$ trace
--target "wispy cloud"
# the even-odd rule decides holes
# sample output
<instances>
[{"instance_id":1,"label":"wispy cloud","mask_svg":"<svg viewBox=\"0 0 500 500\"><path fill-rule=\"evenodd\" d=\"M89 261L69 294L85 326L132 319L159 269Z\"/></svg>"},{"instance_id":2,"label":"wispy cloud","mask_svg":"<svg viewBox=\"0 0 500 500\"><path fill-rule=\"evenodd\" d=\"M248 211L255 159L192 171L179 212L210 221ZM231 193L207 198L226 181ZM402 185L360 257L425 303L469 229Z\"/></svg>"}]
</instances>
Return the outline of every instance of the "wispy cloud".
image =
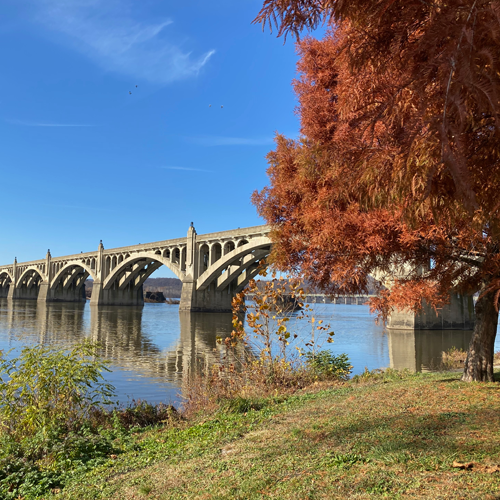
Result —
<instances>
[{"instance_id":1,"label":"wispy cloud","mask_svg":"<svg viewBox=\"0 0 500 500\"><path fill-rule=\"evenodd\" d=\"M188 167L168 166L163 166L159 168L170 170L189 171L208 172L212 172L214 171L204 169L192 168Z\"/></svg>"},{"instance_id":2,"label":"wispy cloud","mask_svg":"<svg viewBox=\"0 0 500 500\"><path fill-rule=\"evenodd\" d=\"M170 19L164 19L155 23L145 23L137 22L130 12L130 0L33 0L38 8L37 20L49 29L63 34L66 40L72 40L74 48L81 51L105 69L130 76L136 81L142 79L161 84L197 75L201 69L216 51L210 50L198 55L182 48L180 42L170 40L166 28L174 22Z\"/></svg>"},{"instance_id":3,"label":"wispy cloud","mask_svg":"<svg viewBox=\"0 0 500 500\"><path fill-rule=\"evenodd\" d=\"M197 137L191 137L187 138L188 142L198 144L204 146L232 146L236 145L257 146L273 144L273 137L244 138L240 137L214 136L199 136Z\"/></svg>"},{"instance_id":4,"label":"wispy cloud","mask_svg":"<svg viewBox=\"0 0 500 500\"><path fill-rule=\"evenodd\" d=\"M9 123L22 126L35 127L94 127L97 125L89 124L80 124L60 123L38 122L27 121L21 120L5 120Z\"/></svg>"}]
</instances>

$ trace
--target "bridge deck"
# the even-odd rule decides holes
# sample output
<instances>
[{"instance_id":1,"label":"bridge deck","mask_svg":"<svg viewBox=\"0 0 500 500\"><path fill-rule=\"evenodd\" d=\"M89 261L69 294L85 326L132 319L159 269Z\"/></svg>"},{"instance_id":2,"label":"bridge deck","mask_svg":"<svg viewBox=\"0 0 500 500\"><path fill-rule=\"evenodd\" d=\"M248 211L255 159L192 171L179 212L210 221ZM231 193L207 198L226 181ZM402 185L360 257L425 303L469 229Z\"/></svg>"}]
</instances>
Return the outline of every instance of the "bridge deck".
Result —
<instances>
[{"instance_id":1,"label":"bridge deck","mask_svg":"<svg viewBox=\"0 0 500 500\"><path fill-rule=\"evenodd\" d=\"M269 226L265 225L260 225L215 232L197 235L197 243L204 243L219 240L263 234L268 234L270 230ZM186 245L186 237L182 237L166 240L162 240L148 243L104 249L104 255L120 252L144 251L150 249L160 247L167 247L177 245ZM60 256L51 257L52 262L59 260L70 260L82 258L89 258L96 257L98 250L94 251ZM31 261L17 262L18 266L30 266L44 263L46 259L40 259ZM11 267L12 263L8 264L0 265L0 269L4 268Z\"/></svg>"}]
</instances>

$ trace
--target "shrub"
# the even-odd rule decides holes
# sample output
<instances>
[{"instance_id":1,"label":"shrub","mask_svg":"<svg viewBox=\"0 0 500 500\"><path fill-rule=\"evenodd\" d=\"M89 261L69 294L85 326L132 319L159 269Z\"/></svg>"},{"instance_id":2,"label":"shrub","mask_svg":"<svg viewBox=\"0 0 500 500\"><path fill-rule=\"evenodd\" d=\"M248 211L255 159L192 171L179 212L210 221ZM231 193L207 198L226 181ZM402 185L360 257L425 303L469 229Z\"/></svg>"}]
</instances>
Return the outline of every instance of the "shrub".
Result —
<instances>
[{"instance_id":1,"label":"shrub","mask_svg":"<svg viewBox=\"0 0 500 500\"><path fill-rule=\"evenodd\" d=\"M19 357L8 359L5 353L0 353L0 431L15 436L24 437L42 432L49 434L53 430L61 427L72 428L83 422L94 408L109 404L114 393L114 388L103 381L102 372L107 371L106 362L97 356L97 345L86 341L77 345L68 351L61 351L47 346L37 345L24 347Z\"/></svg>"},{"instance_id":2,"label":"shrub","mask_svg":"<svg viewBox=\"0 0 500 500\"><path fill-rule=\"evenodd\" d=\"M9 359L6 352L0 355L0 498L35 498L63 485L69 470L108 459L109 455L117 452L112 435L92 426L89 419L97 411L105 412L114 394L114 388L103 381L102 372L107 370L106 363L97 354L98 345L86 341L65 352L41 345L36 345L23 348L19 356Z\"/></svg>"},{"instance_id":3,"label":"shrub","mask_svg":"<svg viewBox=\"0 0 500 500\"><path fill-rule=\"evenodd\" d=\"M114 388L103 381L102 372L108 371L107 363L98 356L98 345L90 342L82 342L68 351L62 351L39 345L24 348L18 358L8 359L4 352L0 357L0 447L0 498L5 499L45 497L51 490L60 490L76 470L93 467L108 460L130 446L129 428L142 427L178 420L179 416L174 407L163 405L151 405L143 401L135 402L125 408L111 408L107 406L114 398Z\"/></svg>"},{"instance_id":4,"label":"shrub","mask_svg":"<svg viewBox=\"0 0 500 500\"><path fill-rule=\"evenodd\" d=\"M311 351L305 353L306 364L314 374L321 378L330 378L342 380L347 380L349 377L352 370L352 365L350 364L348 356L344 353L337 356L330 351L322 350L316 353Z\"/></svg>"},{"instance_id":5,"label":"shrub","mask_svg":"<svg viewBox=\"0 0 500 500\"><path fill-rule=\"evenodd\" d=\"M322 341L333 342L334 331L329 331L329 325L324 325L322 320L316 321L309 304L305 304L305 293L299 281L278 279L274 275L271 281L257 281L251 280L246 291L237 295L233 302L233 332L231 338L225 341L227 348L233 348L239 342L252 347L252 352L256 354L257 363L252 363L252 367L267 373L269 381L273 383L283 377L287 378L292 371L295 377L298 368L304 368L298 360L297 354L304 355L303 348L296 344L305 340L305 346L314 356ZM299 336L299 325L301 321L309 324L308 331ZM244 328L241 315L246 313L247 325L253 334L248 335ZM249 294L252 298L254 306L250 308L246 305L245 299ZM292 318L296 320L290 328ZM300 313L296 314L297 308L301 309Z\"/></svg>"}]
</instances>

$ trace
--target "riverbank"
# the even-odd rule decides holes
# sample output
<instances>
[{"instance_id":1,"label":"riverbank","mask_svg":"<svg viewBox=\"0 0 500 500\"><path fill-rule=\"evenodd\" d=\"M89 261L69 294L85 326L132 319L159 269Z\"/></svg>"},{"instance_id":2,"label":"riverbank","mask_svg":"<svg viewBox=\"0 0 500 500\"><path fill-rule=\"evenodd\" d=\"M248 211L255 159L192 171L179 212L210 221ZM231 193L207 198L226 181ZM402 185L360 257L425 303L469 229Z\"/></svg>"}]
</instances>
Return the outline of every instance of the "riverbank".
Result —
<instances>
[{"instance_id":1,"label":"riverbank","mask_svg":"<svg viewBox=\"0 0 500 500\"><path fill-rule=\"evenodd\" d=\"M450 499L461 498L494 499L500 488L500 387L499 383L467 384L460 382L460 374L448 372L433 374L401 374L389 371L384 375L366 376L344 383L317 386L292 396L255 401L241 399L228 403L214 415L131 434L122 451L92 469L75 471L63 490L52 496L67 499L182 499L187 498L220 499L375 498Z\"/></svg>"}]
</instances>

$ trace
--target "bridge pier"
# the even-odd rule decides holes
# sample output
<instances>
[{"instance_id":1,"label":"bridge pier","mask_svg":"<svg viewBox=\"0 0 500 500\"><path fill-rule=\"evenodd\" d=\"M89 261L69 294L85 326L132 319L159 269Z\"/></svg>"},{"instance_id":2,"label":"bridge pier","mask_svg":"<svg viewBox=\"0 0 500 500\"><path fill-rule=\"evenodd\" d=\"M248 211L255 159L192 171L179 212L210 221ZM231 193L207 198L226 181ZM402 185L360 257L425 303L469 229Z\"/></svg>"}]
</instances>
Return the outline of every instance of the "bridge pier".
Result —
<instances>
[{"instance_id":1,"label":"bridge pier","mask_svg":"<svg viewBox=\"0 0 500 500\"><path fill-rule=\"evenodd\" d=\"M94 281L90 303L91 306L106 305L133 306L140 306L144 305L143 290L142 284L137 290L133 286L129 286L124 289L120 289L113 287L109 289L105 289L102 283Z\"/></svg>"},{"instance_id":2,"label":"bridge pier","mask_svg":"<svg viewBox=\"0 0 500 500\"><path fill-rule=\"evenodd\" d=\"M16 299L18 294L16 292L16 288L14 283L11 283L8 290L7 298L10 300Z\"/></svg>"},{"instance_id":3,"label":"bridge pier","mask_svg":"<svg viewBox=\"0 0 500 500\"><path fill-rule=\"evenodd\" d=\"M417 313L406 311L394 311L388 319L387 328L399 330L473 330L475 320L474 301L472 295L461 295L453 291L450 295L450 302L436 311L428 304L424 301L422 309Z\"/></svg>"},{"instance_id":4,"label":"bridge pier","mask_svg":"<svg viewBox=\"0 0 500 500\"><path fill-rule=\"evenodd\" d=\"M55 289L51 289L48 283L41 283L38 295L38 302L86 302L85 288L84 284L78 287L74 282L67 289L61 282Z\"/></svg>"},{"instance_id":5,"label":"bridge pier","mask_svg":"<svg viewBox=\"0 0 500 500\"><path fill-rule=\"evenodd\" d=\"M213 285L209 288L200 291L196 290L196 283L192 280L183 282L180 305L178 310L186 312L211 312L228 313L232 312L232 301L233 295L229 287L220 291L215 290Z\"/></svg>"},{"instance_id":6,"label":"bridge pier","mask_svg":"<svg viewBox=\"0 0 500 500\"><path fill-rule=\"evenodd\" d=\"M50 287L48 283L46 282L42 282L40 286L37 298L38 303L39 302L50 302Z\"/></svg>"}]
</instances>

